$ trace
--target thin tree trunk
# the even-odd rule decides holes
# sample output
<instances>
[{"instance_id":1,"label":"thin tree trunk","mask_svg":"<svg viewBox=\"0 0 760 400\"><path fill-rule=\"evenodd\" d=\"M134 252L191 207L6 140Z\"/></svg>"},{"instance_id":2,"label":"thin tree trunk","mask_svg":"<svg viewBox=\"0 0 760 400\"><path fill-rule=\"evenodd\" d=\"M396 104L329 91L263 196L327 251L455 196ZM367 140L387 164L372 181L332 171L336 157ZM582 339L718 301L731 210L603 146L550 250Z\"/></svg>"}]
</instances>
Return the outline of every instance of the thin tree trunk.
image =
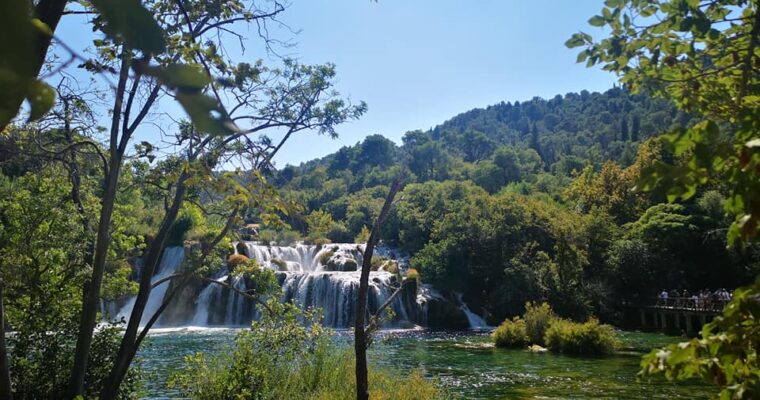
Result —
<instances>
[{"instance_id":1,"label":"thin tree trunk","mask_svg":"<svg viewBox=\"0 0 760 400\"><path fill-rule=\"evenodd\" d=\"M186 187L184 183L188 176L184 173L179 179L172 205L165 216L158 233L150 245L142 271L139 290L116 359L109 375L105 382L100 394L100 400L107 400L116 399L119 387L125 377L133 357L137 350L138 343L136 339L139 330L139 326L152 289L151 278L163 254L166 238L172 225L176 219L180 208L184 199Z\"/></svg>"},{"instance_id":2,"label":"thin tree trunk","mask_svg":"<svg viewBox=\"0 0 760 400\"><path fill-rule=\"evenodd\" d=\"M10 368L7 348L5 339L4 310L3 283L0 281L0 400L12 400L13 398L11 387Z\"/></svg>"},{"instance_id":3,"label":"thin tree trunk","mask_svg":"<svg viewBox=\"0 0 760 400\"><path fill-rule=\"evenodd\" d=\"M367 307L368 283L371 267L371 261L375 246L379 240L381 226L391 208L394 199L401 186L401 178L396 178L392 184L381 211L374 224L364 252L357 302L356 314L354 331L355 335L355 351L356 363L355 367L356 383L356 396L357 400L369 400L368 383L368 372L366 352L368 347L368 342L367 333L365 329L365 319Z\"/></svg>"},{"instance_id":4,"label":"thin tree trunk","mask_svg":"<svg viewBox=\"0 0 760 400\"><path fill-rule=\"evenodd\" d=\"M100 302L100 291L105 268L105 264L108 248L110 244L110 224L116 197L122 158L122 154L118 150L118 135L123 101L129 69L129 62L125 52L123 52L120 70L120 77L115 98L111 128L110 155L109 168L104 187L104 191L98 225L96 244L92 266L93 271L90 281L85 285L84 294L84 299L75 352L75 356L68 387L68 397L73 398L84 394L84 382L90 350Z\"/></svg>"}]
</instances>

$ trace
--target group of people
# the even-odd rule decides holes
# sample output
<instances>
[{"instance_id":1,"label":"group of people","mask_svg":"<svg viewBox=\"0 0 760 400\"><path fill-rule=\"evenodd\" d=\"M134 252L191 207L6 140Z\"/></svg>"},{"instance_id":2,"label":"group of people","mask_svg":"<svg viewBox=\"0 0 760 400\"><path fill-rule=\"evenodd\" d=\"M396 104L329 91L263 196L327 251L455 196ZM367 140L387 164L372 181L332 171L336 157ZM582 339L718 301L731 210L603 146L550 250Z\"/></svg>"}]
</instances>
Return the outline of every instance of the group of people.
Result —
<instances>
[{"instance_id":1,"label":"group of people","mask_svg":"<svg viewBox=\"0 0 760 400\"><path fill-rule=\"evenodd\" d=\"M672 290L668 291L663 289L658 296L658 306L666 306L680 308L709 309L722 309L727 302L731 300L732 294L723 287L714 291L707 289L697 292L690 292L686 289L681 292L677 290Z\"/></svg>"}]
</instances>

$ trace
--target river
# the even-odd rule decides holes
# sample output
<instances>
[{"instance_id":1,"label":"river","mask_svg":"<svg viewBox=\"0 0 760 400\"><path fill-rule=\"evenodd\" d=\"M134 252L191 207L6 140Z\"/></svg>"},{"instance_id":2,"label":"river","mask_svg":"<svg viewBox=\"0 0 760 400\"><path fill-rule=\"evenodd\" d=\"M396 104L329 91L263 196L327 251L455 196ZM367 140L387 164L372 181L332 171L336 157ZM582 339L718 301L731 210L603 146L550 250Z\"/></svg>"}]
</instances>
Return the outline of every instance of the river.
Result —
<instances>
[{"instance_id":1,"label":"river","mask_svg":"<svg viewBox=\"0 0 760 400\"><path fill-rule=\"evenodd\" d=\"M483 332L397 331L381 331L369 354L370 363L404 370L419 368L449 391L454 398L471 399L601 399L684 399L707 398L708 388L699 383L674 384L659 379L647 382L636 382L636 374L643 350L675 342L677 338L652 333L620 332L625 349L610 357L593 358L531 353L527 351L498 349L491 346L488 334ZM169 376L181 366L186 355L199 351L213 353L232 343L237 329L185 328L154 331L139 355L145 374L145 399L168 399L180 397L178 393L168 388L166 382ZM337 331L336 340L348 344L351 338L347 331Z\"/></svg>"}]
</instances>

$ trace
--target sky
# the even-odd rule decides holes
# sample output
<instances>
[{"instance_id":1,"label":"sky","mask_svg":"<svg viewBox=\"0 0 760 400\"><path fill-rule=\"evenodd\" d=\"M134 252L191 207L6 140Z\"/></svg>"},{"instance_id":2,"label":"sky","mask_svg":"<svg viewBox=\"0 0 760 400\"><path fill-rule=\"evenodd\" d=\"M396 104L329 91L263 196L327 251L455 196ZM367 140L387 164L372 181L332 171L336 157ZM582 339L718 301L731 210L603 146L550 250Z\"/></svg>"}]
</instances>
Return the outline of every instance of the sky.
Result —
<instances>
[{"instance_id":1,"label":"sky","mask_svg":"<svg viewBox=\"0 0 760 400\"><path fill-rule=\"evenodd\" d=\"M342 146L355 144L368 135L379 133L399 143L404 133L411 130L431 128L462 112L504 101L523 101L536 96L550 98L555 95L584 90L603 91L613 86L615 75L575 63L578 50L565 48L564 43L573 33L581 30L598 35L603 33L587 24L587 20L602 9L602 0L378 0L291 0L290 6L280 18L290 29L276 28L271 32L278 38L291 40L296 46L280 51L309 64L332 62L337 66L337 91L354 102L366 101L369 111L359 120L340 125L337 130L340 137L335 140L309 132L294 135L275 158L277 165L296 164L332 153ZM81 21L64 22L60 29L66 40L92 40L68 34L81 30ZM245 55L252 60L269 57L261 48L250 46Z\"/></svg>"}]
</instances>

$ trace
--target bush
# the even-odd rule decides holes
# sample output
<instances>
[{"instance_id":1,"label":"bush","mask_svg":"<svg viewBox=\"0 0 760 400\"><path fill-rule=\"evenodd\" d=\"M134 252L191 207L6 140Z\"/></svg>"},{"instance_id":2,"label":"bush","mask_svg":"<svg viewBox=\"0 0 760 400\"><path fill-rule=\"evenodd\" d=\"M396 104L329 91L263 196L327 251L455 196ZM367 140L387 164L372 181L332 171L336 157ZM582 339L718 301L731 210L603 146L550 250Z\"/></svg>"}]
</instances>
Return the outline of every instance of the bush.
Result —
<instances>
[{"instance_id":1,"label":"bush","mask_svg":"<svg viewBox=\"0 0 760 400\"><path fill-rule=\"evenodd\" d=\"M36 326L29 326L25 322L40 322L25 321L17 327L16 334L7 337L10 350L10 367L14 397L18 399L51 399L62 398L67 389L68 377L73 361L72 351L77 341L76 321L72 320L59 327L63 330L46 330ZM113 356L121 345L122 327L109 323L94 333L85 380L84 394L86 398L96 398L103 382L107 377L113 365ZM117 395L117 399L135 399L140 388L141 372L138 364L130 367Z\"/></svg>"},{"instance_id":2,"label":"bush","mask_svg":"<svg viewBox=\"0 0 760 400\"><path fill-rule=\"evenodd\" d=\"M271 261L271 263L277 266L279 271L286 271L288 270L287 265L287 263L283 260L277 258L273 258Z\"/></svg>"},{"instance_id":3,"label":"bush","mask_svg":"<svg viewBox=\"0 0 760 400\"><path fill-rule=\"evenodd\" d=\"M416 280L419 285L421 279L420 276L419 272L415 269L414 268L410 268L407 272L407 279L412 279Z\"/></svg>"},{"instance_id":4,"label":"bush","mask_svg":"<svg viewBox=\"0 0 760 400\"><path fill-rule=\"evenodd\" d=\"M545 334L545 341L548 348L555 352L578 355L605 355L610 354L620 345L613 329L607 325L602 325L595 319L591 319L584 323L577 323L560 319L554 319Z\"/></svg>"},{"instance_id":5,"label":"bush","mask_svg":"<svg viewBox=\"0 0 760 400\"><path fill-rule=\"evenodd\" d=\"M363 225L360 231L356 236L354 239L354 243L362 244L368 242L370 236L370 232L366 225Z\"/></svg>"},{"instance_id":6,"label":"bush","mask_svg":"<svg viewBox=\"0 0 760 400\"><path fill-rule=\"evenodd\" d=\"M371 271L377 271L386 263L387 259L388 258L382 257L384 256L373 255L371 261Z\"/></svg>"},{"instance_id":7,"label":"bush","mask_svg":"<svg viewBox=\"0 0 760 400\"><path fill-rule=\"evenodd\" d=\"M259 233L257 238L260 243L264 245L270 245L271 243L276 241L277 236L277 232L273 230L269 229L262 229Z\"/></svg>"},{"instance_id":8,"label":"bush","mask_svg":"<svg viewBox=\"0 0 760 400\"><path fill-rule=\"evenodd\" d=\"M344 271L355 271L358 269L358 265L356 261L352 259L347 259L344 264Z\"/></svg>"},{"instance_id":9,"label":"bush","mask_svg":"<svg viewBox=\"0 0 760 400\"><path fill-rule=\"evenodd\" d=\"M296 243L301 239L301 235L297 232L292 230L285 230L278 233L276 240L278 245L285 246L290 246Z\"/></svg>"},{"instance_id":10,"label":"bush","mask_svg":"<svg viewBox=\"0 0 760 400\"><path fill-rule=\"evenodd\" d=\"M320 255L319 260L320 264L325 266L328 265L329 260L335 255L335 251L331 250L325 252Z\"/></svg>"},{"instance_id":11,"label":"bush","mask_svg":"<svg viewBox=\"0 0 760 400\"><path fill-rule=\"evenodd\" d=\"M277 310L278 317L273 318L266 314L262 321L253 323L252 329L240 332L233 347L210 359L201 353L186 357L186 367L170 379L170 386L180 389L185 396L194 399L288 399L301 400L312 399L349 400L355 398L354 358L349 348L343 348L330 339L330 334L319 325L317 314L301 311L291 305L281 305L273 301L268 303ZM388 369L370 368L369 381L370 397L374 399L433 399L441 397L440 391L417 370L404 377ZM310 322L303 325L302 320Z\"/></svg>"},{"instance_id":12,"label":"bush","mask_svg":"<svg viewBox=\"0 0 760 400\"><path fill-rule=\"evenodd\" d=\"M548 329L552 321L557 318L550 306L546 303L540 303L528 302L525 306L526 310L523 317L525 322L527 336L531 344L545 345L544 339L546 330Z\"/></svg>"},{"instance_id":13,"label":"bush","mask_svg":"<svg viewBox=\"0 0 760 400\"><path fill-rule=\"evenodd\" d=\"M311 243L317 246L323 246L332 243L329 238L318 238L310 240Z\"/></svg>"},{"instance_id":14,"label":"bush","mask_svg":"<svg viewBox=\"0 0 760 400\"><path fill-rule=\"evenodd\" d=\"M528 338L525 321L519 317L516 317L512 320L508 319L503 322L492 332L491 337L496 347L512 348L525 346L528 342Z\"/></svg>"},{"instance_id":15,"label":"bush","mask_svg":"<svg viewBox=\"0 0 760 400\"><path fill-rule=\"evenodd\" d=\"M237 267L237 266L246 264L249 260L250 259L246 256L241 254L233 254L229 256L227 261L229 266L233 267Z\"/></svg>"}]
</instances>

